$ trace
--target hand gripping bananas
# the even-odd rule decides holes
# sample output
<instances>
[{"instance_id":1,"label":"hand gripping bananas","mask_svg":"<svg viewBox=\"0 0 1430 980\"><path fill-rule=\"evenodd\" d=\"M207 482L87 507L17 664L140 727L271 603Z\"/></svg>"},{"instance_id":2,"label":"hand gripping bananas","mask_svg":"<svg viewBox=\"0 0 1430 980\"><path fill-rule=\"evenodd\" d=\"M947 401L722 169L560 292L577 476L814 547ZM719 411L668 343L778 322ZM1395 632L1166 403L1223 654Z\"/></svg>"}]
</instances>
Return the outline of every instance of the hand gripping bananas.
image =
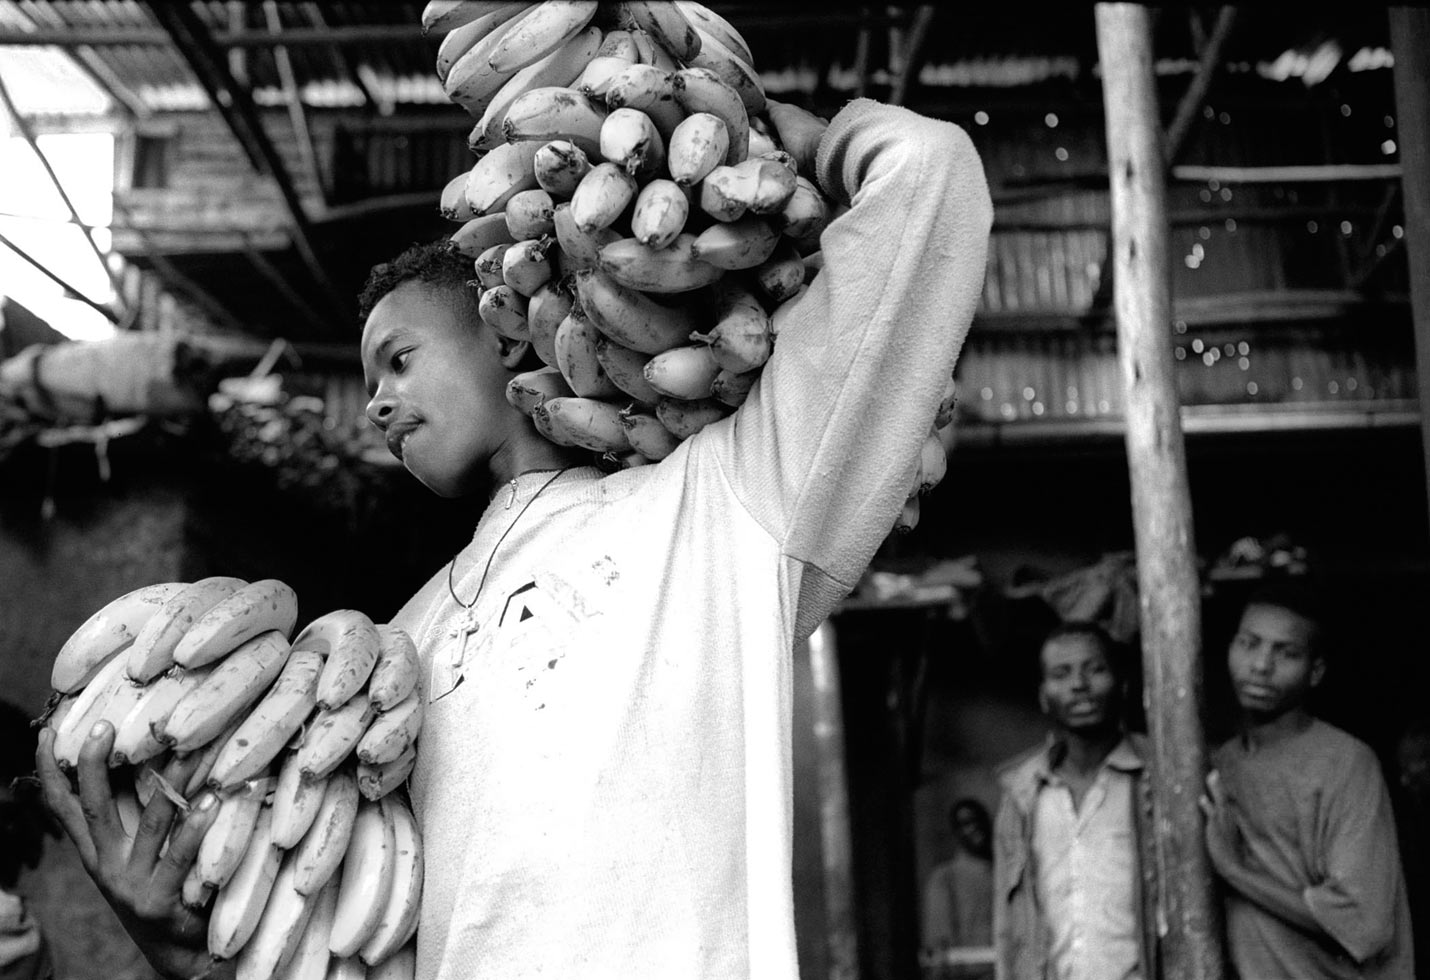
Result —
<instances>
[{"instance_id":1,"label":"hand gripping bananas","mask_svg":"<svg viewBox=\"0 0 1430 980\"><path fill-rule=\"evenodd\" d=\"M109 758L122 824L132 838L144 806L159 792L185 807L208 785L219 801L180 890L183 902L208 917L208 950L217 960L234 960L239 978L283 977L324 979L331 970L363 976L409 970L423 877L420 831L402 789L415 763L425 701L418 687L419 667L415 645L405 632L352 609L335 610L313 619L289 642L298 612L294 591L276 578L252 583L217 575L191 583L160 583L126 592L82 623L57 656L52 673L56 690L43 722L55 732L54 751L62 766L73 770L92 728L102 719L116 733Z\"/></svg>"}]
</instances>

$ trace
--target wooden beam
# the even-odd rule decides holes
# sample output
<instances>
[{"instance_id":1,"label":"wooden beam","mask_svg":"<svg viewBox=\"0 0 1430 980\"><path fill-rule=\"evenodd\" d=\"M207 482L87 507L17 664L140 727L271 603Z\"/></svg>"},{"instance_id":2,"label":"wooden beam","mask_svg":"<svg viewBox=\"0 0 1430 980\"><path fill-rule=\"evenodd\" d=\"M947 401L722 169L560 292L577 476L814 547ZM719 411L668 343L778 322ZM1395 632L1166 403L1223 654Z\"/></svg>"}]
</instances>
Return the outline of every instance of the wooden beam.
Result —
<instances>
[{"instance_id":1,"label":"wooden beam","mask_svg":"<svg viewBox=\"0 0 1430 980\"><path fill-rule=\"evenodd\" d=\"M88 297L42 263L9 240L0 232L0 244L8 248L63 289L68 296L78 300L95 310L115 324L120 323L120 317L115 310Z\"/></svg>"},{"instance_id":2,"label":"wooden beam","mask_svg":"<svg viewBox=\"0 0 1430 980\"><path fill-rule=\"evenodd\" d=\"M937 9L934 4L920 4L914 15L902 61L891 90L890 103L896 105L904 105L911 89L917 82L921 70L926 60L927 40Z\"/></svg>"},{"instance_id":3,"label":"wooden beam","mask_svg":"<svg viewBox=\"0 0 1430 980\"><path fill-rule=\"evenodd\" d=\"M243 251L250 263L278 293L282 296L311 324L326 332L330 330L331 323L320 315L292 286L272 262L250 243L246 242Z\"/></svg>"},{"instance_id":4,"label":"wooden beam","mask_svg":"<svg viewBox=\"0 0 1430 980\"><path fill-rule=\"evenodd\" d=\"M1408 261L1416 353L1416 368L1427 481L1430 487L1430 53L1430 11L1422 7L1395 6L1389 9L1391 47L1395 62L1393 69L1399 151L1404 170L1402 179L1405 219L1405 239Z\"/></svg>"},{"instance_id":5,"label":"wooden beam","mask_svg":"<svg viewBox=\"0 0 1430 980\"><path fill-rule=\"evenodd\" d=\"M339 46L334 45L328 49L332 59L339 71L357 86L366 99L366 107L371 112L376 112L379 104L377 96L362 75L356 72ZM320 4L316 2L304 2L300 6L317 29L332 30L328 27Z\"/></svg>"},{"instance_id":6,"label":"wooden beam","mask_svg":"<svg viewBox=\"0 0 1430 980\"><path fill-rule=\"evenodd\" d=\"M1201 719L1202 683L1200 603L1190 496L1172 349L1170 283L1166 213L1166 163L1153 65L1151 15L1146 6L1099 2L1094 9L1103 85L1113 221L1114 301L1124 398L1138 580L1146 713L1151 737L1155 842L1162 893L1159 909L1167 930L1161 941L1163 976L1170 980L1220 980L1224 976L1220 920L1198 804L1207 767Z\"/></svg>"},{"instance_id":7,"label":"wooden beam","mask_svg":"<svg viewBox=\"0 0 1430 980\"><path fill-rule=\"evenodd\" d=\"M287 48L280 44L271 49L287 104L300 155L314 185L325 203L328 197L325 175L319 163L317 150L302 102L301 94ZM281 35L283 29L276 0L265 0L263 10L268 30L276 37Z\"/></svg>"},{"instance_id":8,"label":"wooden beam","mask_svg":"<svg viewBox=\"0 0 1430 980\"><path fill-rule=\"evenodd\" d=\"M1173 119L1167 128L1165 157L1169 164L1174 163L1180 155L1188 135L1204 103L1212 82L1221 64L1223 51L1237 19L1237 7L1225 6L1220 9L1212 34L1200 48L1199 66L1197 72L1179 104Z\"/></svg>"},{"instance_id":9,"label":"wooden beam","mask_svg":"<svg viewBox=\"0 0 1430 980\"><path fill-rule=\"evenodd\" d=\"M41 164L75 222L82 230L85 240L95 255L111 284L117 299L122 296L122 285L116 271L110 267L107 256L95 240L93 228L82 220L65 187L38 144L35 134L28 121L17 109L2 78L0 78L0 101L31 150Z\"/></svg>"},{"instance_id":10,"label":"wooden beam","mask_svg":"<svg viewBox=\"0 0 1430 980\"><path fill-rule=\"evenodd\" d=\"M312 226L281 157L266 132L248 90L237 86L209 38L206 30L188 4L171 4L148 0L147 7L173 39L175 45L202 84L259 171L270 174L274 179L289 213L294 245L307 268L324 293L338 321L350 320L355 314L350 299L339 294L315 251Z\"/></svg>"},{"instance_id":11,"label":"wooden beam","mask_svg":"<svg viewBox=\"0 0 1430 980\"><path fill-rule=\"evenodd\" d=\"M218 31L211 35L214 44L222 48L268 48L279 42L289 47L361 44L389 44L395 42L408 42L435 46L441 39L436 36L425 38L415 20L409 25L351 25L322 28L293 28L285 31L280 42L265 31ZM96 27L53 28L33 31L0 30L0 45L24 46L45 45L68 48L83 45L98 47L113 46L148 46L167 47L173 42L164 30L147 27Z\"/></svg>"},{"instance_id":12,"label":"wooden beam","mask_svg":"<svg viewBox=\"0 0 1430 980\"><path fill-rule=\"evenodd\" d=\"M856 41L853 70L857 80L854 93L854 98L863 98L867 93L870 76L871 49L872 43L872 26L867 20L860 23ZM866 8L861 8L861 15L866 12Z\"/></svg>"}]
</instances>

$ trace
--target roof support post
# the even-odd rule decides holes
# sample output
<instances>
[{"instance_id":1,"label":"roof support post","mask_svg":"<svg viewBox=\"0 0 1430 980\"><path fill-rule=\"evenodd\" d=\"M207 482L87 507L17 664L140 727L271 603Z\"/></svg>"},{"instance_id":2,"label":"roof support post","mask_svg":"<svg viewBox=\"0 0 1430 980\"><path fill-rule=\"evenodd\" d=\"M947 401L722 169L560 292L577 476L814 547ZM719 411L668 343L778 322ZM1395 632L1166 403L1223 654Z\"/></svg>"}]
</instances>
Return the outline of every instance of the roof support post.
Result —
<instances>
[{"instance_id":1,"label":"roof support post","mask_svg":"<svg viewBox=\"0 0 1430 980\"><path fill-rule=\"evenodd\" d=\"M1150 11L1132 3L1097 3L1095 17L1103 84L1110 177L1116 326L1126 409L1126 432L1138 575L1146 712L1149 726L1157 861L1161 888L1159 919L1169 927L1161 945L1163 976L1171 980L1219 980L1222 976L1220 922L1198 804L1207 764L1201 720L1202 685L1200 595L1195 559L1192 514L1171 340L1170 276L1166 206L1166 169L1153 64Z\"/></svg>"},{"instance_id":2,"label":"roof support post","mask_svg":"<svg viewBox=\"0 0 1430 980\"><path fill-rule=\"evenodd\" d=\"M1405 243L1408 259L1422 435L1427 471L1427 482L1430 486L1430 57L1425 49L1430 43L1430 10L1420 7L1398 6L1389 9L1398 141L1402 165L1402 184L1405 218Z\"/></svg>"}]
</instances>

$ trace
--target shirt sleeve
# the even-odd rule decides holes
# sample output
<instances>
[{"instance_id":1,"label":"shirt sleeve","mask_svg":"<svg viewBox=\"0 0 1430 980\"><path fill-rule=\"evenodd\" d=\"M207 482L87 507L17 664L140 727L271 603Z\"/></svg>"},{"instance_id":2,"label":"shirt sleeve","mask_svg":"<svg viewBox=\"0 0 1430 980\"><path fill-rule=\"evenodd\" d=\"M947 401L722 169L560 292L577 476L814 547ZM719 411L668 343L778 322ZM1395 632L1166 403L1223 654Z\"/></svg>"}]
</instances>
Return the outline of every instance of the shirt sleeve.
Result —
<instances>
[{"instance_id":1,"label":"shirt sleeve","mask_svg":"<svg viewBox=\"0 0 1430 980\"><path fill-rule=\"evenodd\" d=\"M982 165L969 137L958 126L867 100L857 100L837 114L819 144L818 179L825 191L852 204L821 236L824 269L782 320L774 351L754 391L714 449L741 503L781 545L784 554L804 564L797 631L807 634L853 586L892 525L912 485L919 451L969 328L982 287L992 210Z\"/></svg>"},{"instance_id":2,"label":"shirt sleeve","mask_svg":"<svg viewBox=\"0 0 1430 980\"><path fill-rule=\"evenodd\" d=\"M1395 828L1388 793L1375 757L1367 749L1345 772L1346 778L1326 802L1324 878L1303 890L1303 899L1322 928L1359 964L1382 952L1394 938L1397 902L1403 889Z\"/></svg>"}]
</instances>

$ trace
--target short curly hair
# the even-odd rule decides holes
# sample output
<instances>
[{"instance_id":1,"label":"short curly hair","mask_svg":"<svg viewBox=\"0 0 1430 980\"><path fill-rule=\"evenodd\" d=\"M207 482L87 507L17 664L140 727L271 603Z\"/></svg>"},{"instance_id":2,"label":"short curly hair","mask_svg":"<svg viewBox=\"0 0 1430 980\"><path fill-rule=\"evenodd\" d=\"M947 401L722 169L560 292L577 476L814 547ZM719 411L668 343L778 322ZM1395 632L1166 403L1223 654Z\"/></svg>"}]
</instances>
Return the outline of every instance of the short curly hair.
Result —
<instances>
[{"instance_id":1,"label":"short curly hair","mask_svg":"<svg viewBox=\"0 0 1430 980\"><path fill-rule=\"evenodd\" d=\"M359 296L359 322L365 322L378 302L398 287L409 281L418 281L436 286L447 291L463 316L478 317L478 290L468 284L474 277L473 261L454 249L447 238L424 244L414 244L392 259L373 267Z\"/></svg>"}]
</instances>

